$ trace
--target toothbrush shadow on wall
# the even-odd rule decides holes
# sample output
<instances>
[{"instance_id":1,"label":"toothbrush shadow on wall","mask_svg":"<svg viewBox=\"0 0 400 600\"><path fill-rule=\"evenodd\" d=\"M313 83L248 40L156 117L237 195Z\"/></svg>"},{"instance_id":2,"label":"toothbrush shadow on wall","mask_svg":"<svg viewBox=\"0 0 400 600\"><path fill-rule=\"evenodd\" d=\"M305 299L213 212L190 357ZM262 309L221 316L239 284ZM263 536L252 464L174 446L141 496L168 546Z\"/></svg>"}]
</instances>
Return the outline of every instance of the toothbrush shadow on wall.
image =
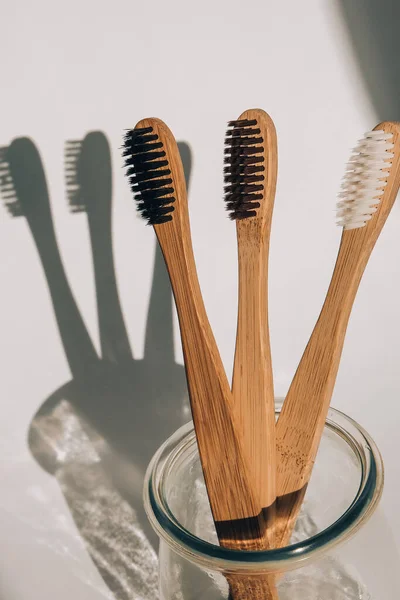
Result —
<instances>
[{"instance_id":1,"label":"toothbrush shadow on wall","mask_svg":"<svg viewBox=\"0 0 400 600\"><path fill-rule=\"evenodd\" d=\"M111 230L112 178L110 150L107 139L102 132L90 132L82 142L69 142L66 146L67 195L73 212L84 211L87 217L95 278L101 357L97 354L83 321L66 277L57 244L44 172L39 153L31 140L19 137L0 152L0 187L5 204L13 217L24 216L32 233L45 274L62 343L72 376L71 380L53 393L42 405L32 420L28 436L30 450L40 465L57 479L80 534L104 581L117 600L126 600L137 597L153 599L158 595L155 536L147 522L142 506L142 488L145 469L156 448L179 426L190 419L184 368L174 361L172 295L161 252L156 244L152 287L147 321L144 358L138 361L133 358L119 300L113 259ZM188 183L191 165L190 149L186 143L179 143Z\"/></svg>"},{"instance_id":2,"label":"toothbrush shadow on wall","mask_svg":"<svg viewBox=\"0 0 400 600\"><path fill-rule=\"evenodd\" d=\"M348 30L355 55L358 61L369 94L379 119L386 120L400 120L400 71L398 67L398 58L400 50L400 39L398 29L400 17L400 3L392 2L389 10L383 8L383 3L372 0L338 0L338 5Z\"/></svg>"}]
</instances>

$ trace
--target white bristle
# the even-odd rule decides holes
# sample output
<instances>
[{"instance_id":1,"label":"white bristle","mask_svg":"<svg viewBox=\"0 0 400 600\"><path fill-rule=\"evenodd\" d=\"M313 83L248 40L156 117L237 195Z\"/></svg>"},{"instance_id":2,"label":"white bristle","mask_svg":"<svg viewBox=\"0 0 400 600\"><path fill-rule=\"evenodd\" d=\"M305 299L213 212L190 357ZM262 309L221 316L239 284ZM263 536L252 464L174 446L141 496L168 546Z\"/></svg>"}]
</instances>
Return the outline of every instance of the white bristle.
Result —
<instances>
[{"instance_id":1,"label":"white bristle","mask_svg":"<svg viewBox=\"0 0 400 600\"><path fill-rule=\"evenodd\" d=\"M374 130L365 134L353 151L346 168L337 205L337 224L347 230L364 227L376 211L385 187L387 183L387 179L391 165L390 159L395 155L390 151L395 146L391 142L393 135L382 130Z\"/></svg>"}]
</instances>

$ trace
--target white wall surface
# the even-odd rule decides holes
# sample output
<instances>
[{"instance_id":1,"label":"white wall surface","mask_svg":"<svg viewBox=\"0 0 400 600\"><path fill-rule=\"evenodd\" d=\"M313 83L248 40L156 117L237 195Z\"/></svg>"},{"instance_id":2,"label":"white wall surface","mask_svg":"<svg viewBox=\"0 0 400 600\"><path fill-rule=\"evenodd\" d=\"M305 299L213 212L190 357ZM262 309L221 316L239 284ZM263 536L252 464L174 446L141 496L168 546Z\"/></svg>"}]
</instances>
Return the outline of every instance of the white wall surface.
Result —
<instances>
[{"instance_id":1,"label":"white wall surface","mask_svg":"<svg viewBox=\"0 0 400 600\"><path fill-rule=\"evenodd\" d=\"M133 0L67 2L15 0L3 7L0 47L2 65L0 146L19 136L30 136L40 151L47 176L56 233L67 275L91 337L99 350L94 282L86 218L69 212L64 190L63 151L65 140L81 138L90 130L102 130L111 142L113 167L113 238L115 263L123 313L135 358L143 358L145 327L151 285L155 242L152 230L136 217L131 195L121 169L120 147L122 132L145 116L159 116L171 127L177 139L188 142L194 156L189 198L193 241L204 299L228 374L232 367L235 334L237 273L235 227L226 217L222 196L223 141L226 122L250 107L264 107L276 123L279 147L279 178L273 222L270 259L270 320L276 394L284 396L319 312L330 279L341 233L334 223L335 198L350 150L362 133L378 123L335 1L255 0L248 4L234 0L191 2L183 0L140 2ZM62 468L57 478L41 469L26 440L34 415L48 397L70 379L44 275L25 219L12 219L5 210L0 210L1 337L0 422L0 600L113 597L92 561L69 507ZM398 434L400 381L399 307L400 303L400 208L395 206L369 263L354 306L332 405L354 417L371 433L381 449L386 463L386 487L381 506L390 532L400 550ZM176 361L183 362L175 321ZM117 598L136 597L127 585ZM134 398L139 414L146 398ZM151 439L154 422L142 434ZM181 422L171 418L171 432ZM143 473L138 469L137 495ZM155 558L146 545L150 563ZM84 442L80 450L88 460Z\"/></svg>"}]
</instances>

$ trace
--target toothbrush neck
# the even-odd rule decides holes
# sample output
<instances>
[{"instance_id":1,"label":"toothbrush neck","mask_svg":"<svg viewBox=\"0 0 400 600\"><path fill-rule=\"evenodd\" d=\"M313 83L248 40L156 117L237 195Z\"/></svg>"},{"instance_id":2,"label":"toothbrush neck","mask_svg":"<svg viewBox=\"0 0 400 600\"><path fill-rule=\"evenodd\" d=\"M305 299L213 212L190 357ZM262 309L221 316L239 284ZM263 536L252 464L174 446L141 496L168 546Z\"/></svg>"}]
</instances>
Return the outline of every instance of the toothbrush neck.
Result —
<instances>
[{"instance_id":1,"label":"toothbrush neck","mask_svg":"<svg viewBox=\"0 0 400 600\"><path fill-rule=\"evenodd\" d=\"M358 289L364 272L374 245L371 241L367 228L362 228L343 232L338 255L333 274L321 314L330 318L320 319L331 330L331 334L334 335L336 331L345 333L347 325Z\"/></svg>"}]
</instances>

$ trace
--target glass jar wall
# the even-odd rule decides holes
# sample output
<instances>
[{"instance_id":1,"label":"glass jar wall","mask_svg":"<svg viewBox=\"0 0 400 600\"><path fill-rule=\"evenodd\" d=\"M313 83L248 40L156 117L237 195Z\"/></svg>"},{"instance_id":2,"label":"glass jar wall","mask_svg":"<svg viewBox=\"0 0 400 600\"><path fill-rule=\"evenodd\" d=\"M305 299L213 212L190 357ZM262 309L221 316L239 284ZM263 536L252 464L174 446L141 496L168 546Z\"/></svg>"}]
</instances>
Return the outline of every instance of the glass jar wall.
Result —
<instances>
[{"instance_id":1,"label":"glass jar wall","mask_svg":"<svg viewBox=\"0 0 400 600\"><path fill-rule=\"evenodd\" d=\"M205 487L192 423L187 424L168 439L155 455L147 471L144 494L146 511L152 525L160 538L159 569L161 600L224 600L229 598L231 578L268 578L276 583L276 597L280 600L398 600L399 594L396 575L387 571L382 564L387 549L383 526L378 517L368 522L380 499L383 486L383 465L378 449L367 433L351 419L338 411L330 409L312 477L307 490L305 501L289 546L280 549L261 552L241 552L225 549L218 545Z\"/></svg>"}]
</instances>

